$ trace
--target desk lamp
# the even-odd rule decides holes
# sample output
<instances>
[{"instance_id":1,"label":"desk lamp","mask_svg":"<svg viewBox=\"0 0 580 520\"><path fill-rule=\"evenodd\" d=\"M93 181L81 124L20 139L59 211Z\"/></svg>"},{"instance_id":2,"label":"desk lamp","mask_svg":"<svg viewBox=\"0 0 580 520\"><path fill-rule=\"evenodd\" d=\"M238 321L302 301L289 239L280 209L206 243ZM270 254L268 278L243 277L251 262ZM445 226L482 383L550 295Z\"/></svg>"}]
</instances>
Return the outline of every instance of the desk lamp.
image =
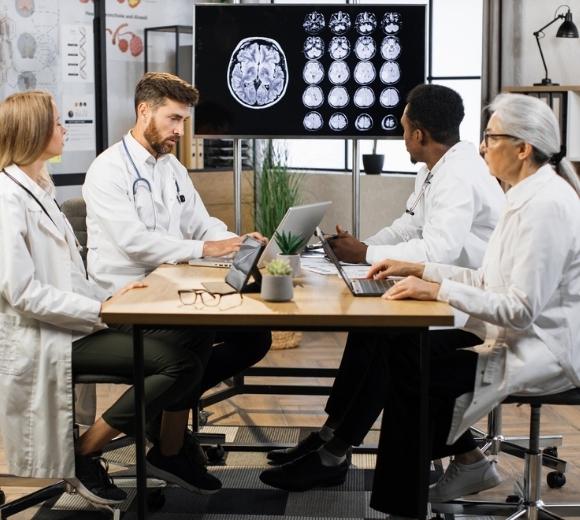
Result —
<instances>
[{"instance_id":1,"label":"desk lamp","mask_svg":"<svg viewBox=\"0 0 580 520\"><path fill-rule=\"evenodd\" d=\"M536 39L545 71L545 76L540 83L534 83L534 85L539 86L553 85L554 86L558 85L557 83L553 83L548 76L548 71L541 45L539 40L545 36L543 30L545 29L557 21L557 20L564 19L564 21L559 28L556 34L556 38L579 38L578 30L572 19L572 14L569 6L564 5L559 7L565 7L569 10L564 14L557 14L558 9L557 8L555 18L538 30L533 33Z\"/></svg>"}]
</instances>

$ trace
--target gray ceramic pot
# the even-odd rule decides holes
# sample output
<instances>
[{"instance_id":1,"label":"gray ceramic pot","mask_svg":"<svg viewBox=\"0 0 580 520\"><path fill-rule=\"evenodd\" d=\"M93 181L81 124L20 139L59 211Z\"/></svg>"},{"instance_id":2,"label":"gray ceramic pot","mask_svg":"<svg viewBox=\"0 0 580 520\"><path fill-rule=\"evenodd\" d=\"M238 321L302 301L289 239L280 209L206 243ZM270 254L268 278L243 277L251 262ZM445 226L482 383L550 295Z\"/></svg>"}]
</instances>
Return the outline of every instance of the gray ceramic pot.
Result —
<instances>
[{"instance_id":1,"label":"gray ceramic pot","mask_svg":"<svg viewBox=\"0 0 580 520\"><path fill-rule=\"evenodd\" d=\"M293 283L292 276L288 275L263 275L261 286L261 298L266 301L280 302L292 300L293 295Z\"/></svg>"}]
</instances>

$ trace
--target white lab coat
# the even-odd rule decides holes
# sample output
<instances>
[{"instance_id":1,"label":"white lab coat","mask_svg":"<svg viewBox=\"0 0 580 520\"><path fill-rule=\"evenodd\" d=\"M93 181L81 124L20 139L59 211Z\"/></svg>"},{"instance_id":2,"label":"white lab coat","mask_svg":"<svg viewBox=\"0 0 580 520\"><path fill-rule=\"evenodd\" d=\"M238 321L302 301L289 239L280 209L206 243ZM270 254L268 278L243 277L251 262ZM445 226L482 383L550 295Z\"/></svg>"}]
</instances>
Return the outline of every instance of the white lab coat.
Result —
<instances>
[{"instance_id":1,"label":"white lab coat","mask_svg":"<svg viewBox=\"0 0 580 520\"><path fill-rule=\"evenodd\" d=\"M459 142L447 151L432 169L432 178L412 215L405 213L390 225L364 241L368 245L366 261L371 264L387 258L418 262L433 262L475 268L480 267L489 238L505 206L505 196L496 179L491 176L485 163L471 143ZM409 210L420 195L425 179L430 171L424 166L416 176L415 187L406 204Z\"/></svg>"},{"instance_id":2,"label":"white lab coat","mask_svg":"<svg viewBox=\"0 0 580 520\"><path fill-rule=\"evenodd\" d=\"M474 392L465 394L457 399L448 443L452 443L468 428L511 394L531 395L557 393L580 385L580 199L567 183L546 165L508 191L506 210L491 238L481 269L475 270L432 264L426 264L424 279L441 282L438 298L471 315L465 328L485 339L485 344L474 349L479 355Z\"/></svg>"},{"instance_id":3,"label":"white lab coat","mask_svg":"<svg viewBox=\"0 0 580 520\"><path fill-rule=\"evenodd\" d=\"M0 427L9 473L25 477L66 478L74 476L71 345L73 336L80 337L103 327L99 322L100 302L104 294L95 286L72 273L84 270L72 229L50 196L15 165L5 169L32 192L42 203L56 224L51 221L33 198L4 174L0 174Z\"/></svg>"},{"instance_id":4,"label":"white lab coat","mask_svg":"<svg viewBox=\"0 0 580 520\"><path fill-rule=\"evenodd\" d=\"M233 237L223 222L209 215L186 170L172 154L163 155L157 160L128 133L125 138L128 149L141 175L151 183L156 217L156 229L149 231L146 225L150 221L142 222L137 212L133 195L133 185L136 175L121 142L112 145L95 159L88 170L82 191L87 207L88 252L87 263L90 277L106 290L113 291L136 279L143 278L162 263L186 262L191 259L202 257L204 241L220 240ZM185 199L183 203L178 202L177 186Z\"/></svg>"}]
</instances>

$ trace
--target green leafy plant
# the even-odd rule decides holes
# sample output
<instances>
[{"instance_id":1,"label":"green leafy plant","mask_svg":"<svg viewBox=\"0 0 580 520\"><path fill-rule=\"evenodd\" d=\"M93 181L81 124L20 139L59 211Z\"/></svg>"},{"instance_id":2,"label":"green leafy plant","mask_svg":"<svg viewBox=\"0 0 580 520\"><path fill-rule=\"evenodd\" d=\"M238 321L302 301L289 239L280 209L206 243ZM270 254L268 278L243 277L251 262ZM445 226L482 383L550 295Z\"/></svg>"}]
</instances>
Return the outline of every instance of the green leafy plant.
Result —
<instances>
[{"instance_id":1,"label":"green leafy plant","mask_svg":"<svg viewBox=\"0 0 580 520\"><path fill-rule=\"evenodd\" d=\"M270 262L266 265L266 269L267 273L273 276L287 276L292 275L292 269L290 265L287 260L283 259L275 259Z\"/></svg>"},{"instance_id":2,"label":"green leafy plant","mask_svg":"<svg viewBox=\"0 0 580 520\"><path fill-rule=\"evenodd\" d=\"M290 174L287 169L287 159L285 151L276 148L269 140L260 172L257 178L256 196L257 200L255 217L257 230L267 237L272 237L278 225L282 219L288 208L300 202L299 193L303 175L295 173Z\"/></svg>"},{"instance_id":3,"label":"green leafy plant","mask_svg":"<svg viewBox=\"0 0 580 520\"><path fill-rule=\"evenodd\" d=\"M298 253L306 243L307 239L300 235L296 235L291 232L287 233L283 231L279 234L276 230L273 237L280 250L280 253L284 255L293 255Z\"/></svg>"}]
</instances>

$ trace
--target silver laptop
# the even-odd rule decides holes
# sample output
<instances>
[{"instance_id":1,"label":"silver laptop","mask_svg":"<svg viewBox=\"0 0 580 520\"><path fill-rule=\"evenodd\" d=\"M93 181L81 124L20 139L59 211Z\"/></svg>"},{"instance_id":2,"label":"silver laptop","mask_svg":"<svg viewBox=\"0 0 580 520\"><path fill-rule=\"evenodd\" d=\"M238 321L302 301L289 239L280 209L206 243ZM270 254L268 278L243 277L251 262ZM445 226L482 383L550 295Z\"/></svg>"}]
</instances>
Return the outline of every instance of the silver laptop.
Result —
<instances>
[{"instance_id":1,"label":"silver laptop","mask_svg":"<svg viewBox=\"0 0 580 520\"><path fill-rule=\"evenodd\" d=\"M336 267L340 275L343 279L349 289L354 296L380 296L393 286L396 281L388 279L377 280L362 278L352 278L348 276L333 250L321 230L317 226L316 231L316 235L320 240L325 253L328 258Z\"/></svg>"},{"instance_id":2,"label":"silver laptop","mask_svg":"<svg viewBox=\"0 0 580 520\"><path fill-rule=\"evenodd\" d=\"M327 209L331 205L330 201L290 207L285 214L282 220L275 231L278 233L290 233L303 237L304 239L309 238L313 235L316 228L322 220ZM232 265L233 254L222 257L207 257L189 260L189 264L199 266L223 267L228 268ZM273 237L269 237L271 238L262 254L258 266L262 267L268 262L274 259L280 251Z\"/></svg>"}]
</instances>

